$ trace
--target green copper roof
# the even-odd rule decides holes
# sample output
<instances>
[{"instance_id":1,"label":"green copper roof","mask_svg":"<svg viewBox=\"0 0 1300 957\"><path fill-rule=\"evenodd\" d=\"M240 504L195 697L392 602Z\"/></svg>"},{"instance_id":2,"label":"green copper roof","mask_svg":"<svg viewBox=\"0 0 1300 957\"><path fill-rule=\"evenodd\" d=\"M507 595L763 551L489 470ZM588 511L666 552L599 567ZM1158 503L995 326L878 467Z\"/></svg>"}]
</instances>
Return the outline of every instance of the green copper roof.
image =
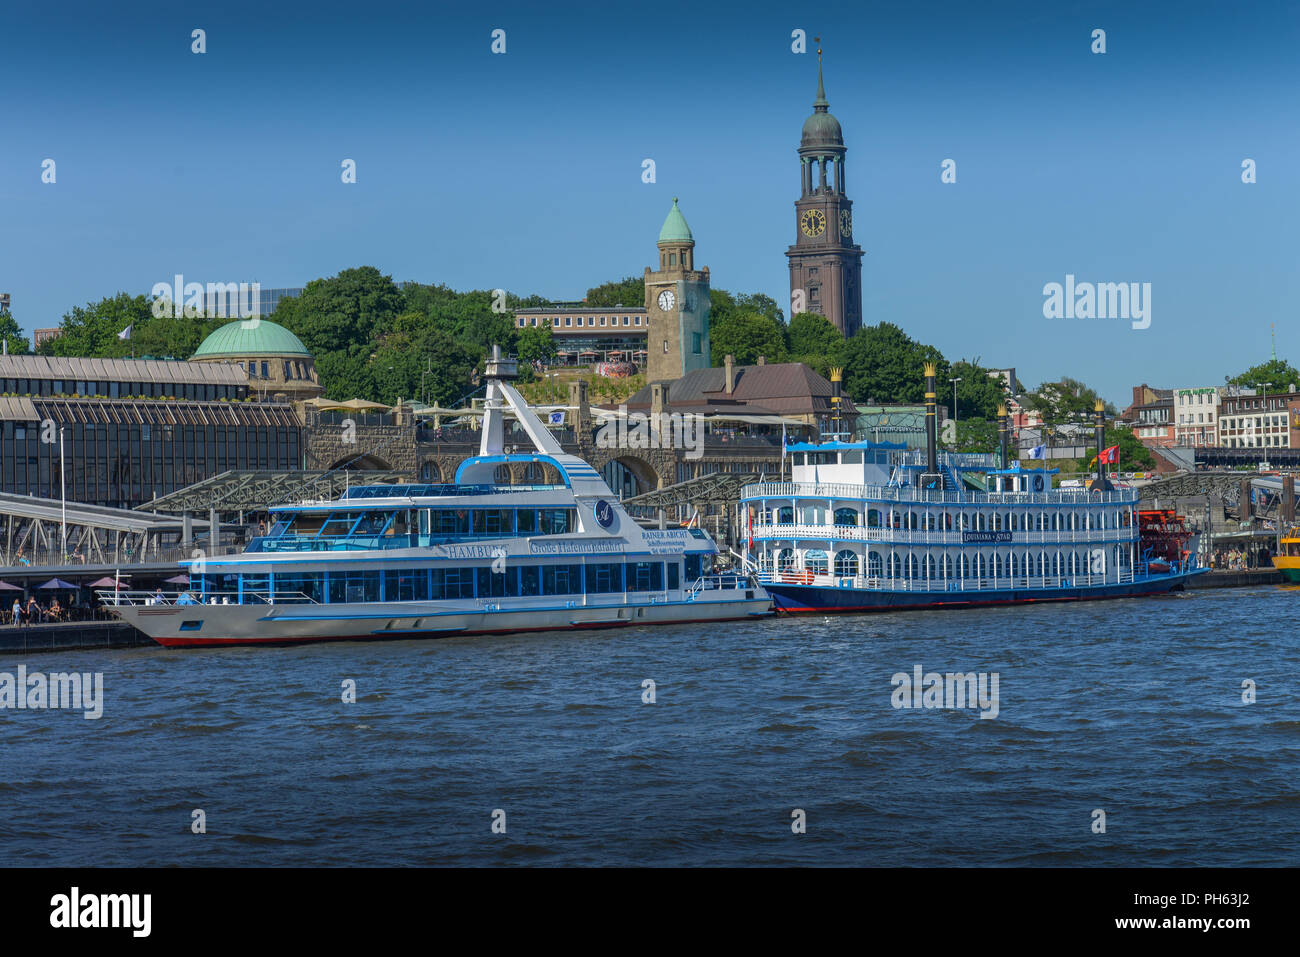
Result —
<instances>
[{"instance_id":1,"label":"green copper roof","mask_svg":"<svg viewBox=\"0 0 1300 957\"><path fill-rule=\"evenodd\" d=\"M822 70L821 53L819 48L818 53L818 83L817 96L814 102L814 112L806 121L802 129L801 148L829 146L830 147L843 147L841 124L829 113L829 104L825 94Z\"/></svg>"},{"instance_id":2,"label":"green copper roof","mask_svg":"<svg viewBox=\"0 0 1300 957\"><path fill-rule=\"evenodd\" d=\"M674 197L673 206L668 215L661 230L658 241L659 243L672 242L693 242L693 235L681 212L678 207L678 199Z\"/></svg>"},{"instance_id":3,"label":"green copper roof","mask_svg":"<svg viewBox=\"0 0 1300 957\"><path fill-rule=\"evenodd\" d=\"M310 353L296 336L284 327L264 319L235 320L219 328L206 337L192 357L300 355L309 357Z\"/></svg>"}]
</instances>

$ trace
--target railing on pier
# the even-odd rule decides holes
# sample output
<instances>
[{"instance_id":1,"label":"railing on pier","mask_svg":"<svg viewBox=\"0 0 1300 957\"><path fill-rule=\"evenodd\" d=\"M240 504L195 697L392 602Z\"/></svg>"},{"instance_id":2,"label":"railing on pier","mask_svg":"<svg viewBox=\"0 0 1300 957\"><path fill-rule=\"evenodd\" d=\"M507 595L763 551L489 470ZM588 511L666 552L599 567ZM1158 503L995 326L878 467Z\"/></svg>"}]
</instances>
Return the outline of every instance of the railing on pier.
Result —
<instances>
[{"instance_id":1,"label":"railing on pier","mask_svg":"<svg viewBox=\"0 0 1300 957\"><path fill-rule=\"evenodd\" d=\"M102 605L109 607L118 606L143 606L166 605L189 606L255 604L317 604L316 600L301 592L273 591L228 591L200 593L189 591L164 591L97 589L95 595Z\"/></svg>"}]
</instances>

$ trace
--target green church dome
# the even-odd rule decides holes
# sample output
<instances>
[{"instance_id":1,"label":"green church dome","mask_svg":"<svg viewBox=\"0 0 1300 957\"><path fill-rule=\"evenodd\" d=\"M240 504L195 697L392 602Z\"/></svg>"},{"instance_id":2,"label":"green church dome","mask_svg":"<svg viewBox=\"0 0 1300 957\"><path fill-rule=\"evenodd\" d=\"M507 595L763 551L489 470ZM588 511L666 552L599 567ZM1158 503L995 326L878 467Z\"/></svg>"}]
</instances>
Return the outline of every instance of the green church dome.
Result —
<instances>
[{"instance_id":1,"label":"green church dome","mask_svg":"<svg viewBox=\"0 0 1300 957\"><path fill-rule=\"evenodd\" d=\"M826 98L822 74L821 53L819 48L818 53L818 85L817 96L814 102L814 113L804 122L801 139L801 148L820 147L843 147L843 138L840 124L829 112L829 104Z\"/></svg>"},{"instance_id":2,"label":"green church dome","mask_svg":"<svg viewBox=\"0 0 1300 957\"><path fill-rule=\"evenodd\" d=\"M310 353L296 336L284 327L264 319L232 321L207 335L191 359L243 356L275 356L288 355L310 357Z\"/></svg>"},{"instance_id":3,"label":"green church dome","mask_svg":"<svg viewBox=\"0 0 1300 957\"><path fill-rule=\"evenodd\" d=\"M692 233L684 217L678 207L678 199L674 197L672 207L661 230L658 243L677 242L694 242Z\"/></svg>"}]
</instances>

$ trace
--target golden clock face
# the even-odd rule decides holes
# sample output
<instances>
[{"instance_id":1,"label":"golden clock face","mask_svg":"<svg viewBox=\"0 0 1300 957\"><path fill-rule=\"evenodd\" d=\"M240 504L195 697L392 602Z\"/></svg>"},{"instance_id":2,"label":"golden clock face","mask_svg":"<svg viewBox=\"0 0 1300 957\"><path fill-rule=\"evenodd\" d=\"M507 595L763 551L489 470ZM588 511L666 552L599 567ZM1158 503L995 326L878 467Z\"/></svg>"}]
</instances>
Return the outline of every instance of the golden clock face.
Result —
<instances>
[{"instance_id":1,"label":"golden clock face","mask_svg":"<svg viewBox=\"0 0 1300 957\"><path fill-rule=\"evenodd\" d=\"M846 239L852 235L852 220L851 211L847 210L840 211L840 232Z\"/></svg>"},{"instance_id":2,"label":"golden clock face","mask_svg":"<svg viewBox=\"0 0 1300 957\"><path fill-rule=\"evenodd\" d=\"M826 215L821 209L808 209L802 215L800 221L801 229L807 236L814 237L821 235L826 227Z\"/></svg>"}]
</instances>

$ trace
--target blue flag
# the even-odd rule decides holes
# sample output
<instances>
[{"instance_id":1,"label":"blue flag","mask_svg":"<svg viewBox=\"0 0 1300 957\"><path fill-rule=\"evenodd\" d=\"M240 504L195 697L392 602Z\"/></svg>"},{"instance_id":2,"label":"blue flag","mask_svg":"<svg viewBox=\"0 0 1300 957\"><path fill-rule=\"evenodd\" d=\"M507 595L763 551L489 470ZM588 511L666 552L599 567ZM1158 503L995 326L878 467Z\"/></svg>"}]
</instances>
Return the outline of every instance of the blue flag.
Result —
<instances>
[{"instance_id":1,"label":"blue flag","mask_svg":"<svg viewBox=\"0 0 1300 957\"><path fill-rule=\"evenodd\" d=\"M1028 456L1031 459L1045 459L1045 445L1041 444L1030 449Z\"/></svg>"}]
</instances>

